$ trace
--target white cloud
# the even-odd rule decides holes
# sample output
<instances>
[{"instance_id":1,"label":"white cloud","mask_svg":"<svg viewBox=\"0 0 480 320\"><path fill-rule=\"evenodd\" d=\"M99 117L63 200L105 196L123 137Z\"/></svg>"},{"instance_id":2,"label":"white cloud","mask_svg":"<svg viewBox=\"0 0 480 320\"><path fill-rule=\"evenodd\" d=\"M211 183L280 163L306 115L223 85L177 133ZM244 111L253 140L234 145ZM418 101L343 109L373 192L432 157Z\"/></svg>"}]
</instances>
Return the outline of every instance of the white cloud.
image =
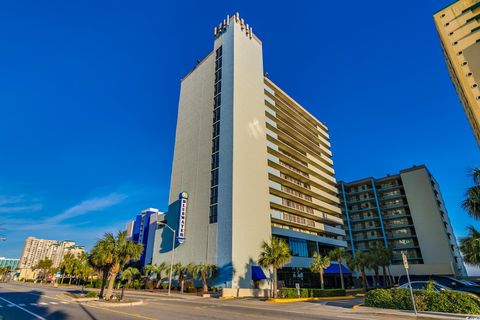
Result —
<instances>
[{"instance_id":1,"label":"white cloud","mask_svg":"<svg viewBox=\"0 0 480 320\"><path fill-rule=\"evenodd\" d=\"M43 206L40 204L31 204L33 205L14 206L4 207L0 207L0 213L13 213L30 211L32 212L41 210Z\"/></svg>"},{"instance_id":2,"label":"white cloud","mask_svg":"<svg viewBox=\"0 0 480 320\"><path fill-rule=\"evenodd\" d=\"M68 219L86 214L91 212L100 211L118 204L128 197L124 194L112 193L106 196L94 198L85 200L61 213L46 220L46 222L51 223L57 223Z\"/></svg>"},{"instance_id":3,"label":"white cloud","mask_svg":"<svg viewBox=\"0 0 480 320\"><path fill-rule=\"evenodd\" d=\"M17 196L10 196L0 195L0 206L5 205L15 204L23 201L24 200L24 196L23 195Z\"/></svg>"}]
</instances>

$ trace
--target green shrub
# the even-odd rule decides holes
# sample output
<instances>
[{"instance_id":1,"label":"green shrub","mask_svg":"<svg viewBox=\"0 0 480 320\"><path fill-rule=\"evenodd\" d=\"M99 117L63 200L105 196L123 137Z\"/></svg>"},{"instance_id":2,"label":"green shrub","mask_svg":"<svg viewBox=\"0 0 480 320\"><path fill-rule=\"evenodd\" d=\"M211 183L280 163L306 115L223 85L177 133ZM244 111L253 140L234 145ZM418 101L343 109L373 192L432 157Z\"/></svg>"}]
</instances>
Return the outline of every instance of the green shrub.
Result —
<instances>
[{"instance_id":1,"label":"green shrub","mask_svg":"<svg viewBox=\"0 0 480 320\"><path fill-rule=\"evenodd\" d=\"M415 303L418 311L444 312L451 313L476 314L480 314L480 299L467 293L448 290L437 293L432 290L414 290ZM409 289L378 289L367 292L365 299L365 305L371 307L408 310L412 310L413 308Z\"/></svg>"},{"instance_id":2,"label":"green shrub","mask_svg":"<svg viewBox=\"0 0 480 320\"><path fill-rule=\"evenodd\" d=\"M374 306L380 308L387 308L391 309L395 308L393 301L392 291L391 290L383 289L378 289L376 290L367 292L366 296L365 297L365 305L370 306Z\"/></svg>"},{"instance_id":3,"label":"green shrub","mask_svg":"<svg viewBox=\"0 0 480 320\"><path fill-rule=\"evenodd\" d=\"M85 296L88 298L96 298L98 295L98 293L93 291L89 291Z\"/></svg>"},{"instance_id":4,"label":"green shrub","mask_svg":"<svg viewBox=\"0 0 480 320\"><path fill-rule=\"evenodd\" d=\"M311 289L305 288L298 290L294 288L283 288L279 290L279 298L299 298L298 291L300 291L300 298L323 297L344 296L346 295L346 291L342 289L327 289L323 290L319 289Z\"/></svg>"},{"instance_id":5,"label":"green shrub","mask_svg":"<svg viewBox=\"0 0 480 320\"><path fill-rule=\"evenodd\" d=\"M166 290L167 288L168 290L168 283L162 283L161 285L162 289Z\"/></svg>"}]
</instances>

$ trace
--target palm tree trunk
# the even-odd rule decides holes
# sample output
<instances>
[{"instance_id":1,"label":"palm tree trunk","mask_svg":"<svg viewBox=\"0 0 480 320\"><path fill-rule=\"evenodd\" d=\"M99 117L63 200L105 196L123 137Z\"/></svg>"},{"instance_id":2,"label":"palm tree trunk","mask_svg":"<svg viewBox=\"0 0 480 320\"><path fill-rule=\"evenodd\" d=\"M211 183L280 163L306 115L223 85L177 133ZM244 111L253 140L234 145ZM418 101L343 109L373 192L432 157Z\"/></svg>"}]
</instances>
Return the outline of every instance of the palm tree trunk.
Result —
<instances>
[{"instance_id":1,"label":"palm tree trunk","mask_svg":"<svg viewBox=\"0 0 480 320\"><path fill-rule=\"evenodd\" d=\"M69 276L69 284L70 286L72 281L72 277L70 274Z\"/></svg>"},{"instance_id":2,"label":"palm tree trunk","mask_svg":"<svg viewBox=\"0 0 480 320\"><path fill-rule=\"evenodd\" d=\"M320 272L320 277L321 287L322 291L324 288L324 283L323 272L323 268Z\"/></svg>"},{"instance_id":3,"label":"palm tree trunk","mask_svg":"<svg viewBox=\"0 0 480 320\"><path fill-rule=\"evenodd\" d=\"M277 269L275 268L273 268L273 291L272 295L274 299L275 298L277 297Z\"/></svg>"},{"instance_id":4,"label":"palm tree trunk","mask_svg":"<svg viewBox=\"0 0 480 320\"><path fill-rule=\"evenodd\" d=\"M104 270L103 272L102 270L102 276L101 289L99 295L101 300L104 296L104 292L106 285L108 276L108 272Z\"/></svg>"},{"instance_id":5,"label":"palm tree trunk","mask_svg":"<svg viewBox=\"0 0 480 320\"><path fill-rule=\"evenodd\" d=\"M117 275L117 273L111 273L109 277L109 281L107 291L105 296L106 300L110 300L111 297L113 293L113 289L115 280Z\"/></svg>"},{"instance_id":6,"label":"palm tree trunk","mask_svg":"<svg viewBox=\"0 0 480 320\"><path fill-rule=\"evenodd\" d=\"M387 283L386 267L385 264L384 266L383 264L382 269L383 275L384 287L388 287L390 285L388 284Z\"/></svg>"},{"instance_id":7,"label":"palm tree trunk","mask_svg":"<svg viewBox=\"0 0 480 320\"><path fill-rule=\"evenodd\" d=\"M363 287L366 291L368 285L367 284L366 276L365 272L365 268L363 266L361 269L361 273L362 279Z\"/></svg>"},{"instance_id":8,"label":"palm tree trunk","mask_svg":"<svg viewBox=\"0 0 480 320\"><path fill-rule=\"evenodd\" d=\"M208 293L208 287L207 283L206 272L202 272L202 277L203 289L203 293Z\"/></svg>"},{"instance_id":9,"label":"palm tree trunk","mask_svg":"<svg viewBox=\"0 0 480 320\"><path fill-rule=\"evenodd\" d=\"M338 260L340 273L341 287L344 291L345 288L344 281L342 264L342 260L340 259Z\"/></svg>"},{"instance_id":10,"label":"palm tree trunk","mask_svg":"<svg viewBox=\"0 0 480 320\"><path fill-rule=\"evenodd\" d=\"M156 288L157 290L160 286L161 282L161 278L159 279L158 280L156 284Z\"/></svg>"}]
</instances>

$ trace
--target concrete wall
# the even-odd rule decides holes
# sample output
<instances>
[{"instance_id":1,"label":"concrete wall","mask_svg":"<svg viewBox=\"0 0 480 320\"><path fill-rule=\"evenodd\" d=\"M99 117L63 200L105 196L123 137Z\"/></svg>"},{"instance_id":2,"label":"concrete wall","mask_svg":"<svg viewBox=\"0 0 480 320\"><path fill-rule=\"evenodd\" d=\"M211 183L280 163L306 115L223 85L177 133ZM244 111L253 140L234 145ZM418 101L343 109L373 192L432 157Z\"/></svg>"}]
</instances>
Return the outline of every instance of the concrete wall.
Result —
<instances>
[{"instance_id":1,"label":"concrete wall","mask_svg":"<svg viewBox=\"0 0 480 320\"><path fill-rule=\"evenodd\" d=\"M432 187L430 176L425 168L401 173L401 177L404 187L411 213L424 263L427 265L433 265L437 264L444 265L452 265L454 259L447 234L441 216Z\"/></svg>"},{"instance_id":2,"label":"concrete wall","mask_svg":"<svg viewBox=\"0 0 480 320\"><path fill-rule=\"evenodd\" d=\"M214 67L214 54L210 54L182 81L181 85L175 145L169 201L170 205L166 217L167 223L175 229L178 223L178 207L177 202L179 193L186 191L189 195L186 220L186 239L184 243L177 246L175 251L176 261L184 264L206 262L215 263L214 255L215 249L210 247L216 243L208 240L215 235L210 229L209 217L210 177L213 97ZM155 239L155 249L153 253L153 263L170 262L171 238L172 232L165 228L156 232Z\"/></svg>"},{"instance_id":3,"label":"concrete wall","mask_svg":"<svg viewBox=\"0 0 480 320\"><path fill-rule=\"evenodd\" d=\"M251 287L251 265L255 263L258 258L262 241L270 239L271 233L269 195L267 167L267 143L265 131L264 91L262 46L255 38L247 36L245 30L242 30L240 24L234 23L234 110L233 136L234 140L233 149L233 171L232 182L233 188L232 211L232 261L235 272L232 286L246 288Z\"/></svg>"}]
</instances>

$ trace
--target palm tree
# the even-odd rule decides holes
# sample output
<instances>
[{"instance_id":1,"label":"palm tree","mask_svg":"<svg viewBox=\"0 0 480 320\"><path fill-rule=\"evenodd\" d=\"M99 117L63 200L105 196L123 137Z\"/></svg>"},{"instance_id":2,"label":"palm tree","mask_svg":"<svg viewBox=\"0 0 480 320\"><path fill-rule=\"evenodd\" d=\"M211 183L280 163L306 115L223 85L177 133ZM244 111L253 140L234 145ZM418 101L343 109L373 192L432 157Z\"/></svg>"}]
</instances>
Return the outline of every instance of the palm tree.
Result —
<instances>
[{"instance_id":1,"label":"palm tree","mask_svg":"<svg viewBox=\"0 0 480 320\"><path fill-rule=\"evenodd\" d=\"M142 254L143 248L143 244L138 244L132 241L127 239L127 231L119 231L116 237L110 233L106 233L103 238L109 245L112 250L110 252L111 262L111 266L109 274L109 281L105 298L107 301L111 298L113 291L114 283L116 278L118 274L127 263L131 260L138 260Z\"/></svg>"},{"instance_id":2,"label":"palm tree","mask_svg":"<svg viewBox=\"0 0 480 320\"><path fill-rule=\"evenodd\" d=\"M343 272L342 267L342 263L343 257L344 259L346 255L345 250L344 248L339 247L334 249L329 252L329 257L333 260L337 261L339 268L341 284L341 288L344 289L345 289Z\"/></svg>"},{"instance_id":3,"label":"palm tree","mask_svg":"<svg viewBox=\"0 0 480 320\"><path fill-rule=\"evenodd\" d=\"M379 263L382 268L384 283L385 287L393 285L390 280L391 280L387 275L387 268L391 263L391 261L393 257L393 250L390 248L384 248L382 247L379 255L378 260Z\"/></svg>"},{"instance_id":4,"label":"palm tree","mask_svg":"<svg viewBox=\"0 0 480 320\"><path fill-rule=\"evenodd\" d=\"M101 239L98 239L96 243L92 249L90 254L88 258L90 265L96 270L100 271L102 274L102 278L101 287L99 295L100 299L103 299L104 295L104 290L106 286L107 281L110 270L112 267L113 258L112 257L113 243L105 238Z\"/></svg>"},{"instance_id":5,"label":"palm tree","mask_svg":"<svg viewBox=\"0 0 480 320\"><path fill-rule=\"evenodd\" d=\"M368 255L367 253L368 261L367 266L368 268L373 270L375 275L374 277L375 287L377 287L379 283L379 270L381 266L382 260L381 262L381 257L384 253L384 247L378 246L378 245L371 248L370 249Z\"/></svg>"},{"instance_id":6,"label":"palm tree","mask_svg":"<svg viewBox=\"0 0 480 320\"><path fill-rule=\"evenodd\" d=\"M362 279L363 288L366 290L368 285L367 283L365 270L369 263L369 259L368 255L364 252L357 252L355 256L355 258L353 258L353 263L355 266L360 272Z\"/></svg>"},{"instance_id":7,"label":"palm tree","mask_svg":"<svg viewBox=\"0 0 480 320\"><path fill-rule=\"evenodd\" d=\"M164 271L167 270L168 265L164 262L163 261L160 265L150 264L145 267L145 272L147 276L150 276L154 274L156 275L156 280L157 280L155 288L157 289L159 288L162 281L163 276L162 276Z\"/></svg>"},{"instance_id":8,"label":"palm tree","mask_svg":"<svg viewBox=\"0 0 480 320\"><path fill-rule=\"evenodd\" d=\"M261 252L259 256L258 262L261 267L266 268L273 268L273 298L277 297L277 270L282 267L286 264L290 262L291 258L291 253L288 245L285 241L275 237L270 239L270 244L264 241L261 246Z\"/></svg>"},{"instance_id":9,"label":"palm tree","mask_svg":"<svg viewBox=\"0 0 480 320\"><path fill-rule=\"evenodd\" d=\"M82 252L81 254L76 257L74 265L74 270L73 274L81 281L82 288L82 292L84 292L84 288L87 276L88 278L92 272L91 268L89 265L88 261L88 257L86 253Z\"/></svg>"},{"instance_id":10,"label":"palm tree","mask_svg":"<svg viewBox=\"0 0 480 320\"><path fill-rule=\"evenodd\" d=\"M460 240L460 249L464 256L464 261L475 266L480 267L480 232L472 226L468 227L469 234L468 236Z\"/></svg>"},{"instance_id":11,"label":"palm tree","mask_svg":"<svg viewBox=\"0 0 480 320\"><path fill-rule=\"evenodd\" d=\"M60 266L61 271L62 269L62 274L61 283L63 284L64 279L65 275L69 276L69 285L71 284L72 276L74 271L75 263L75 259L76 259L75 255L70 252L67 252L64 256L63 260Z\"/></svg>"},{"instance_id":12,"label":"palm tree","mask_svg":"<svg viewBox=\"0 0 480 320\"><path fill-rule=\"evenodd\" d=\"M201 277L203 289L203 293L208 293L208 280L215 277L217 272L217 268L216 265L204 263L200 263L200 264L195 266L194 271L194 275Z\"/></svg>"},{"instance_id":13,"label":"palm tree","mask_svg":"<svg viewBox=\"0 0 480 320\"><path fill-rule=\"evenodd\" d=\"M330 258L327 256L323 256L321 255L317 252L315 252L313 256L313 260L310 269L312 272L319 273L320 277L321 288L323 291L324 287L324 276L323 278L324 273L324 269L328 268L330 265Z\"/></svg>"},{"instance_id":14,"label":"palm tree","mask_svg":"<svg viewBox=\"0 0 480 320\"><path fill-rule=\"evenodd\" d=\"M42 282L47 278L48 278L50 270L51 270L53 263L53 261L47 258L45 258L41 260L31 269L36 270L40 270L40 281Z\"/></svg>"},{"instance_id":15,"label":"palm tree","mask_svg":"<svg viewBox=\"0 0 480 320\"><path fill-rule=\"evenodd\" d=\"M124 294L124 289L129 287L129 286L133 279L138 277L142 274L140 272L137 268L131 267L126 268L121 274L120 279L124 284L122 287L121 295L120 300L123 300Z\"/></svg>"},{"instance_id":16,"label":"palm tree","mask_svg":"<svg viewBox=\"0 0 480 320\"><path fill-rule=\"evenodd\" d=\"M186 276L192 269L193 264L185 265L180 264L182 263L178 263L174 265L174 272L177 274L179 283L180 285L180 292L183 293L184 291L184 285Z\"/></svg>"},{"instance_id":17,"label":"palm tree","mask_svg":"<svg viewBox=\"0 0 480 320\"><path fill-rule=\"evenodd\" d=\"M462 203L462 209L466 210L469 215L478 220L480 220L480 168L474 168L471 173L474 185L467 190L466 195L466 199Z\"/></svg>"}]
</instances>

